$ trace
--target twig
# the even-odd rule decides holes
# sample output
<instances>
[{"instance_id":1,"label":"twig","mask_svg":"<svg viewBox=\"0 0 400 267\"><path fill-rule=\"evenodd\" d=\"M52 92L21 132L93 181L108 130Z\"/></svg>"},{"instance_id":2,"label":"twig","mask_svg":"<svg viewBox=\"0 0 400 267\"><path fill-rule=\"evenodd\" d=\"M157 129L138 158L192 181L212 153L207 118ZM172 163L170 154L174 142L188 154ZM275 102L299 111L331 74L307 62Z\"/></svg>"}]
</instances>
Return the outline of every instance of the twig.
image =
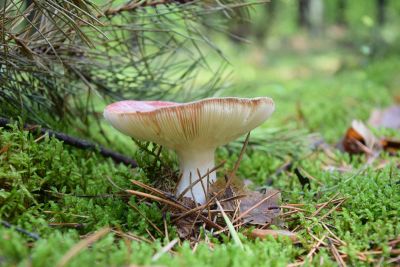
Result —
<instances>
[{"instance_id":1,"label":"twig","mask_svg":"<svg viewBox=\"0 0 400 267\"><path fill-rule=\"evenodd\" d=\"M26 230L17 226L14 226L8 222L7 222L3 220L2 219L1 223L4 227L9 228L14 228L16 231L24 234L35 240L39 240L40 238L40 237L37 233L33 233Z\"/></svg>"},{"instance_id":2,"label":"twig","mask_svg":"<svg viewBox=\"0 0 400 267\"><path fill-rule=\"evenodd\" d=\"M117 163L122 163L129 166L135 168L139 165L132 159L128 157L99 145L91 142L87 140L80 139L66 134L61 132L54 131L50 129L40 127L39 125L24 124L23 127L26 130L32 133L38 133L39 135L43 135L47 134L49 137L53 137L59 140L64 142L66 144L73 146L77 148L95 151L97 151L105 157L108 157L112 159ZM0 127L4 127L9 129L12 128L8 125L12 122L5 118L0 117Z\"/></svg>"}]
</instances>

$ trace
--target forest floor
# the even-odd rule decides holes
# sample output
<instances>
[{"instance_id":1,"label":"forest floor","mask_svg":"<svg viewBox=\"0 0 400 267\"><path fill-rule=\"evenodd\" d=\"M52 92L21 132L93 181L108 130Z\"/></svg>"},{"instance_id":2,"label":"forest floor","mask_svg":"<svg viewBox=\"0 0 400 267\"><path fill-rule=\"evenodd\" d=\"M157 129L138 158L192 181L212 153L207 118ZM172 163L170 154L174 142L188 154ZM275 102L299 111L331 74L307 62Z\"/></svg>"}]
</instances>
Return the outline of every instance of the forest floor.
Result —
<instances>
[{"instance_id":1,"label":"forest floor","mask_svg":"<svg viewBox=\"0 0 400 267\"><path fill-rule=\"evenodd\" d=\"M164 215L158 205L121 194L121 189L138 189L129 181L133 179L150 183L144 169L118 165L94 152L77 149L52 138L35 136L16 127L12 130L0 129L0 216L3 221L0 227L0 266L181 266L298 266L302 265L325 266L350 265L355 266L388 265L400 265L400 152L381 152L371 158L364 155L351 155L336 148L354 119L362 121L366 124L373 109L389 107L400 99L400 60L395 57L367 57L344 50L333 52L316 48L311 51L300 48L283 53L266 53L261 49L239 52L240 48L230 47L230 53L240 55L231 58L234 71L231 78L232 85L220 94L249 97L258 96L270 96L275 100L276 112L254 135L276 152L253 149L244 156L237 175L246 180L254 188L273 188L281 191L283 208L280 224L273 229L287 229L297 234L297 243L285 238L249 239L239 230L243 248L239 247L226 236L219 238L208 236L193 248L188 242L180 241L171 248L162 249L178 236L176 229ZM296 133L314 146L307 133L318 133L319 144L324 144L323 148L316 149L294 144L284 149L279 148L289 132ZM222 170L229 171L239 155L222 148L218 153L217 161L228 160ZM400 139L399 130L370 128L375 136ZM146 164L147 156L139 151L135 156L139 163ZM277 172L285 162L290 162L293 167ZM269 145L268 135L275 137Z\"/></svg>"}]
</instances>

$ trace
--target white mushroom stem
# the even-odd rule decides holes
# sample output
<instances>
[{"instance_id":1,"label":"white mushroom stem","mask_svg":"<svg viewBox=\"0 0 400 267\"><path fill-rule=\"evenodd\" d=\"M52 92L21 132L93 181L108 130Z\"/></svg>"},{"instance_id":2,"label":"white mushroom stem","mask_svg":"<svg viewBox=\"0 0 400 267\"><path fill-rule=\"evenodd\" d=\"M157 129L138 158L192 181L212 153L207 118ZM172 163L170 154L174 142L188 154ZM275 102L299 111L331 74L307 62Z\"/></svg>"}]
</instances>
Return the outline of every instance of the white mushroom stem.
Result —
<instances>
[{"instance_id":1,"label":"white mushroom stem","mask_svg":"<svg viewBox=\"0 0 400 267\"><path fill-rule=\"evenodd\" d=\"M214 162L214 158L215 148L208 149L203 148L194 150L177 151L179 159L180 164L180 168L182 176L177 187L176 196L179 196L183 192L194 182L200 179L200 177L205 176L203 179L191 187L184 195L185 196L191 198L198 203L203 204L206 202L207 188L208 188L207 183L211 184L215 182L216 178L216 173L217 172L213 171L207 175L206 174L215 167Z\"/></svg>"}]
</instances>

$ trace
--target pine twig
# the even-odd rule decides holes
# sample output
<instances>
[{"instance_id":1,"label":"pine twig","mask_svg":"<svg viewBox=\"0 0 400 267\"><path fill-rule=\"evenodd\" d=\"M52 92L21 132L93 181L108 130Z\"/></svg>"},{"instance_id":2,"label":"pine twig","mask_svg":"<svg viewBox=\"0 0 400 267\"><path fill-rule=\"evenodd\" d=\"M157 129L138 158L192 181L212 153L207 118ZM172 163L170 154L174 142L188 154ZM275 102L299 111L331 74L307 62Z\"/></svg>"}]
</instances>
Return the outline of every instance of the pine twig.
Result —
<instances>
[{"instance_id":1,"label":"pine twig","mask_svg":"<svg viewBox=\"0 0 400 267\"><path fill-rule=\"evenodd\" d=\"M27 131L44 135L46 134L50 137L53 137L67 144L78 148L87 150L98 151L102 156L111 158L117 163L122 163L129 166L135 168L139 165L132 159L126 156L89 141L87 140L81 139L68 135L64 133L51 130L52 129L43 128L38 125L23 124L23 128ZM9 125L11 121L5 118L0 117L0 127L11 128Z\"/></svg>"},{"instance_id":2,"label":"pine twig","mask_svg":"<svg viewBox=\"0 0 400 267\"><path fill-rule=\"evenodd\" d=\"M16 231L26 235L31 238L35 240L39 240L40 238L40 237L37 233L33 233L26 230L17 226L15 226L6 221L2 220L1 223L4 227L9 228L14 228Z\"/></svg>"}]
</instances>

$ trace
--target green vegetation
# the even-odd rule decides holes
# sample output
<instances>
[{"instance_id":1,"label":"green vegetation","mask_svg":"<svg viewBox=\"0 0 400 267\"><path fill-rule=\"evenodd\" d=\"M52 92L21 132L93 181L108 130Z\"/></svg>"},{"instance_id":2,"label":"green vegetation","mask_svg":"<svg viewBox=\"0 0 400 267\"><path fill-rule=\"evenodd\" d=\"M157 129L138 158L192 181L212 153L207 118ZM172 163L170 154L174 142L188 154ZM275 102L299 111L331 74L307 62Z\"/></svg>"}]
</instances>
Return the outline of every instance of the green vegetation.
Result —
<instances>
[{"instance_id":1,"label":"green vegetation","mask_svg":"<svg viewBox=\"0 0 400 267\"><path fill-rule=\"evenodd\" d=\"M214 237L208 232L207 241L200 241L194 251L189 241L180 241L168 252L153 260L154 255L178 236L177 231L159 205L125 194L124 189L138 189L129 181L133 179L149 184L167 186L157 179L164 172L177 170L175 158L166 151L162 155L165 169L147 153L137 149L135 143L113 130L101 120L102 132L93 116L84 121L88 130L82 134L80 121L75 129L66 123L62 128L69 128L68 132L86 136L104 143L107 135L108 146L136 159L141 167L133 169L103 157L96 152L78 149L46 136L38 136L21 130L18 123L11 124L11 129L0 128L0 266L62 266L62 260L79 243L98 231L112 229L90 244L85 245L69 258L65 266L241 266L283 266L303 260L306 266L337 266L332 243L349 266L388 266L400 264L392 259L400 256L390 251L390 242L400 238L400 153L393 155L382 153L372 164L368 164L364 155L349 155L334 148L355 118L366 122L373 108L390 106L400 95L400 60L397 54L398 30L392 30L399 18L390 10L391 23L382 28L381 35L375 35L372 0L361 9L349 0L347 32L339 39L314 37L297 30L294 19L284 19L275 22L270 34L262 44L237 44L220 35L211 36L230 62L233 73L224 83L218 94L228 96L271 96L276 102L276 111L268 122L251 134L249 147L238 170L238 177L250 181L253 188L273 188L282 191L282 204L300 204L301 211L291 213L292 209L283 209L284 215L276 229L288 229L297 233L299 242L295 244L286 238L249 239L242 228L238 234L244 249L239 248L230 236ZM218 150L217 161L228 160L218 175L231 170L237 159L240 145L234 143ZM309 135L317 132L330 147L329 151L309 149ZM296 8L287 1L281 0L278 5L279 14L284 18L293 18ZM388 136L400 140L400 131L391 129L372 129L377 136ZM210 80L209 73L198 72L194 87ZM327 22L334 21L333 1L327 1ZM311 182L303 187L294 171L296 167ZM103 100L93 99L93 112L101 112L105 104ZM260 25L265 10L255 9L253 18ZM326 244L315 250L309 262L306 257L318 242L318 238ZM278 174L277 169L290 160L293 167ZM211 59L209 63L214 70L221 62ZM164 96L167 100L174 98L176 88L170 85L174 94ZM146 88L151 87L151 77L145 77ZM397 11L399 3L392 0L391 8ZM320 210L319 205L337 199ZM400 250L400 242L391 246ZM340 240L339 245L328 238ZM192 83L191 79L183 78L186 83ZM39 236L23 233L21 229ZM74 90L78 88L82 84L74 84ZM189 99L191 94L179 96ZM126 95L137 95L137 91ZM204 48L200 41L200 50Z\"/></svg>"},{"instance_id":2,"label":"green vegetation","mask_svg":"<svg viewBox=\"0 0 400 267\"><path fill-rule=\"evenodd\" d=\"M172 256L166 253L153 263L150 258L169 241L149 224L147 218L163 230L162 211L154 204L149 206L125 195L114 184L123 189L134 188L128 180L135 179L150 183L142 169L133 170L121 165L117 165L93 152L79 150L47 137L39 138L13 127L13 131L2 129L0 133L0 186L0 210L2 219L29 231L40 234L40 240L36 241L12 228L1 227L0 260L3 265L55 266L64 254L80 240L81 236L108 226L151 240L146 228L157 240L149 243L129 240L111 232L72 258L68 266L83 266L95 263L105 266L119 266L128 264L178 266L252 266L269 265L284 266L295 261L297 257L306 255L315 242L308 232L320 238L328 233L318 220L334 206L330 205L315 217L309 217L316 209L316 204L325 202L334 196L347 198L344 203L322 221L347 245L339 247L340 251L348 255L350 264L359 266L372 264L360 260L357 253L374 249L384 251L379 257L371 255L374 260L389 258L388 242L400 235L400 194L398 157L383 156L388 161L383 168L376 170L373 165L364 169L365 163L363 156L352 157L335 151L336 162L353 166L353 170L347 173L324 171L329 158L323 151L295 162L314 177L309 188L302 188L296 176L289 172L277 177L272 174L283 160L256 150L245 157L239 170L239 176L253 180L256 186L262 186L271 178L273 187L282 191L283 203L303 203L306 212L293 214L285 224L290 229L298 228L300 244L295 244L283 239L273 239L252 241L241 235L245 250L239 250L229 239L222 242L212 237L213 253L206 243L200 243L194 254L186 241L175 247L176 255ZM298 78L287 82L280 81L270 86L271 80L263 72L276 71L276 67L259 69L254 74L257 79L248 82L256 91L240 93L272 95L276 100L277 110L272 120L264 127L277 127L286 123L293 124L299 123L311 130L320 130L323 136L332 141L339 141L352 118L365 119L374 106L389 104L394 93L396 61L387 59L371 63L368 67L352 69L332 76ZM322 259L326 267L336 265L329 249L323 248L314 255L313 261L317 266ZM228 159L227 168L233 164L237 156L223 149L219 151L219 159ZM296 102L301 106L304 119L297 119ZM176 237L174 228L169 225L169 239ZM150 160L140 153L135 156L145 162ZM128 203L137 207L142 214L130 207ZM384 132L399 137L397 132ZM263 134L261 129L256 136Z\"/></svg>"}]
</instances>

